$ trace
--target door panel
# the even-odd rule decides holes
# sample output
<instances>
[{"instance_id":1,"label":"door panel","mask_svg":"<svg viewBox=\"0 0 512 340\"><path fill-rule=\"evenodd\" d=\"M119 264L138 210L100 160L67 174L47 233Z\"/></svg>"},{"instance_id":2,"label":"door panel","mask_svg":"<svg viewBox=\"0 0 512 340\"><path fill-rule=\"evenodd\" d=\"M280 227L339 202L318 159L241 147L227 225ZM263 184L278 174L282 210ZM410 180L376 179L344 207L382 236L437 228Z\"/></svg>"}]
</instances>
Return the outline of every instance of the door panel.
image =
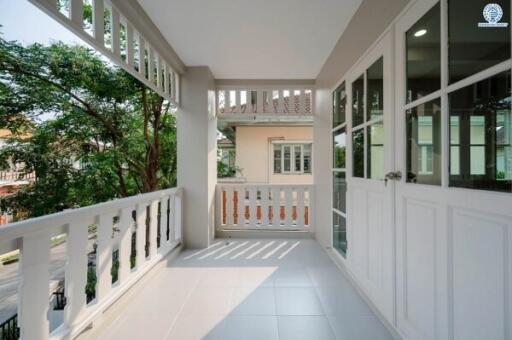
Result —
<instances>
[{"instance_id":1,"label":"door panel","mask_svg":"<svg viewBox=\"0 0 512 340\"><path fill-rule=\"evenodd\" d=\"M350 160L349 169L353 169L354 160L358 160L358 177L354 177L352 172L347 175L348 226L347 231L349 242L347 260L347 266L364 291L374 302L376 306L390 323L394 323L394 226L393 222L394 202L393 182L384 182L383 175L394 168L393 147L393 134L394 130L392 104L393 100L392 83L392 36L389 32L360 62L350 73L347 79L347 96L349 100L356 96L355 102L359 113L357 122L358 126L354 130L353 113L354 105L347 105L347 115L350 128L349 148ZM353 143L353 135L364 133L364 139L356 148ZM371 93L363 93L368 87L372 89ZM364 86L352 86L361 83L362 78ZM360 118L360 111L365 113ZM364 99L364 105L360 104Z\"/></svg>"}]
</instances>

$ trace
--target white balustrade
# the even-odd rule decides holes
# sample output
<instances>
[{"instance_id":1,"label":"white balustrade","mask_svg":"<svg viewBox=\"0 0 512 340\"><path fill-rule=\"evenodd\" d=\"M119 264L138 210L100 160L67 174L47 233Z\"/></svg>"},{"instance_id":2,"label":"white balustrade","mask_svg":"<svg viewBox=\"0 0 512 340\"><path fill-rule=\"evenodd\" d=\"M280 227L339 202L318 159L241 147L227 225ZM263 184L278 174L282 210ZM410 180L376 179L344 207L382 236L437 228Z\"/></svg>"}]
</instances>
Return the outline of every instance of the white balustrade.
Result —
<instances>
[{"instance_id":1,"label":"white balustrade","mask_svg":"<svg viewBox=\"0 0 512 340\"><path fill-rule=\"evenodd\" d=\"M20 269L19 308L18 318L22 340L35 340L72 338L88 326L123 294L171 251L181 243L181 216L182 190L174 188L111 201L104 203L35 218L5 225L0 228L0 254L20 250ZM66 234L66 249L67 259L65 271L65 295L67 300L64 312L64 323L50 334L47 316L50 299L50 237ZM85 289L87 280L88 260L87 246L90 241L89 228L97 227L96 271L97 280L95 298L87 304ZM116 250L119 255L118 281L112 283L113 254ZM133 232L136 232L136 266L131 269L131 241ZM136 210L135 221L132 214ZM149 226L149 234L145 232Z\"/></svg>"},{"instance_id":2,"label":"white balustrade","mask_svg":"<svg viewBox=\"0 0 512 340\"><path fill-rule=\"evenodd\" d=\"M233 229L238 230L308 230L311 226L313 207L313 185L298 185L288 184L282 185L272 184L266 185L238 184L218 184L216 198L217 228L225 230Z\"/></svg>"},{"instance_id":3,"label":"white balustrade","mask_svg":"<svg viewBox=\"0 0 512 340\"><path fill-rule=\"evenodd\" d=\"M174 62L172 49L164 46L165 42L158 41L157 35L146 27L137 27L124 16L119 7L128 6L119 1L95 0L69 0L69 11L61 11L58 6L59 1L63 7L66 1L61 0L29 0L83 40L152 89L165 98L177 104L179 100L179 73L184 72L184 67ZM83 7L85 3L92 4L92 27L88 29L88 23L85 22ZM134 64L134 44L138 44L139 54L139 64ZM107 27L110 27L108 42L105 38ZM158 74L155 74L155 59L158 64ZM145 57L145 50L149 51L149 58ZM108 18L104 16L106 10L109 14ZM144 29L146 37L140 32ZM164 84L173 84L168 87ZM138 40L133 39L138 35ZM131 7L129 11L135 11ZM149 42L154 40L155 44ZM121 26L124 28L122 33Z\"/></svg>"},{"instance_id":4,"label":"white balustrade","mask_svg":"<svg viewBox=\"0 0 512 340\"><path fill-rule=\"evenodd\" d=\"M301 116L312 116L313 98L311 87L298 86L296 87L264 88L241 88L231 87L219 87L216 91L217 115L220 117L228 117L231 115L239 115L244 116L259 115L274 116L278 115Z\"/></svg>"}]
</instances>

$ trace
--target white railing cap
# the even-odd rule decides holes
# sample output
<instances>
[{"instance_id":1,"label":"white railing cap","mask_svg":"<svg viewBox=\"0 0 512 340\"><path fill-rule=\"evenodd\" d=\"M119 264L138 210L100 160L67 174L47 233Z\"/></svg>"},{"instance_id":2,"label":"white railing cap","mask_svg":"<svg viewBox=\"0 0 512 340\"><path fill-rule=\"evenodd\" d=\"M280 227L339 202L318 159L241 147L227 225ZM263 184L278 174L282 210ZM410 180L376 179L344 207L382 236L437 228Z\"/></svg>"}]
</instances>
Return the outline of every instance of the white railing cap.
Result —
<instances>
[{"instance_id":1,"label":"white railing cap","mask_svg":"<svg viewBox=\"0 0 512 340\"><path fill-rule=\"evenodd\" d=\"M172 188L113 200L106 202L75 209L71 209L56 213L12 223L4 225L0 227L0 248L2 243L7 243L28 233L37 232L47 228L58 228L70 223L75 219L81 220L85 220L102 214L114 212L124 208L134 206L140 203L157 200L173 194L181 195L183 189L179 188Z\"/></svg>"}]
</instances>

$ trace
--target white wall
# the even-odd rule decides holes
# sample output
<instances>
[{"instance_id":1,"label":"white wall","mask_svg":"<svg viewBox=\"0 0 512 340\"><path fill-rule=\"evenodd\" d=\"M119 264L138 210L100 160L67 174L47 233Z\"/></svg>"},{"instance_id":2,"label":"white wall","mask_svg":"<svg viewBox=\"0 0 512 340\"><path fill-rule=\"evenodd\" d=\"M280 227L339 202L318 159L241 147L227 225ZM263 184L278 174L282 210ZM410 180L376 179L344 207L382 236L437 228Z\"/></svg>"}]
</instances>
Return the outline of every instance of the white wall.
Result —
<instances>
[{"instance_id":1,"label":"white wall","mask_svg":"<svg viewBox=\"0 0 512 340\"><path fill-rule=\"evenodd\" d=\"M178 111L177 118L178 150L178 186L184 189L183 222L184 244L190 248L199 248L208 247L214 236L214 208L215 188L217 181L216 165L217 153L216 140L217 130L217 121L213 113L209 111L208 94L215 89L214 79L208 67L189 67L181 79L182 90L181 105Z\"/></svg>"},{"instance_id":2,"label":"white wall","mask_svg":"<svg viewBox=\"0 0 512 340\"><path fill-rule=\"evenodd\" d=\"M249 183L302 184L313 184L313 174L274 174L272 160L273 160L271 138L283 138L283 141L289 142L296 141L301 142L313 142L313 128L310 126L238 126L236 129L236 165L242 169L243 175ZM313 150L312 157L314 161L315 155Z\"/></svg>"}]
</instances>

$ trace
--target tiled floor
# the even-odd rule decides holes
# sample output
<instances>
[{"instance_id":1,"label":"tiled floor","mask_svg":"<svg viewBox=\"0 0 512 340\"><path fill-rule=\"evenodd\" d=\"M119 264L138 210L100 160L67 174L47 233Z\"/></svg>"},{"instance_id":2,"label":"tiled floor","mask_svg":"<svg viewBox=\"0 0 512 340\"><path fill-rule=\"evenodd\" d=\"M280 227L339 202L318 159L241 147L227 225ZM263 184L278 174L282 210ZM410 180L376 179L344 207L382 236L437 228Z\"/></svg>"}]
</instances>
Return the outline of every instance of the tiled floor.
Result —
<instances>
[{"instance_id":1,"label":"tiled floor","mask_svg":"<svg viewBox=\"0 0 512 340\"><path fill-rule=\"evenodd\" d=\"M209 249L198 251L185 251L168 267L157 273L140 294L135 296L120 316L112 322L98 338L107 340L148 339L185 340L192 339L247 340L251 339L264 340L320 340L327 339L350 340L369 340L392 339L391 336L317 242L313 240L231 240L228 245L225 240L219 240Z\"/></svg>"}]
</instances>

